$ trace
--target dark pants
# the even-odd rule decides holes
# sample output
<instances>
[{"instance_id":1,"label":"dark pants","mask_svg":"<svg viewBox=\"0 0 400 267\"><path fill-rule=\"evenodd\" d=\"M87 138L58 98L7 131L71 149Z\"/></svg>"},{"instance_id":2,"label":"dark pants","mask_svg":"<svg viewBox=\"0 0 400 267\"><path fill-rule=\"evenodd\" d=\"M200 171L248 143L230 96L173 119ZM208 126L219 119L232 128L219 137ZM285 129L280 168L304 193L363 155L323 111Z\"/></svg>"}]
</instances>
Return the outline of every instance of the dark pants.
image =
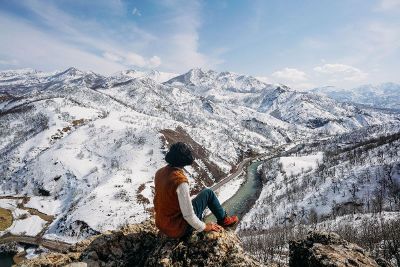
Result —
<instances>
[{"instance_id":1,"label":"dark pants","mask_svg":"<svg viewBox=\"0 0 400 267\"><path fill-rule=\"evenodd\" d=\"M201 220L203 220L203 214L206 208L208 207L212 213L213 213L217 220L218 221L222 221L226 215L226 213L215 194L211 189L207 188L203 190L192 200L192 205L195 213L197 217ZM192 233L194 229L189 225L188 226L184 236L188 236Z\"/></svg>"}]
</instances>

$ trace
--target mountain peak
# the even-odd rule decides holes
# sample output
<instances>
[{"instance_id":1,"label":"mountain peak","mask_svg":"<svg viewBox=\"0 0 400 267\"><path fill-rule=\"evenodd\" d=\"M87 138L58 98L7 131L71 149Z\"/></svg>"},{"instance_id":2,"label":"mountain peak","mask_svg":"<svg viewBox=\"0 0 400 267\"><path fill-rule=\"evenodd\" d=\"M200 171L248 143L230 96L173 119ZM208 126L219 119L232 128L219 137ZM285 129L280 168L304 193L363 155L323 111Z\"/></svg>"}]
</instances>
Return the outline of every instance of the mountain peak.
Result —
<instances>
[{"instance_id":1,"label":"mountain peak","mask_svg":"<svg viewBox=\"0 0 400 267\"><path fill-rule=\"evenodd\" d=\"M215 73L216 71L209 69L198 67L190 69L187 73Z\"/></svg>"},{"instance_id":2,"label":"mountain peak","mask_svg":"<svg viewBox=\"0 0 400 267\"><path fill-rule=\"evenodd\" d=\"M209 70L201 68L194 68L185 73L170 80L165 83L178 86L188 86L194 88L196 87L202 91L217 90L225 90L239 92L253 92L258 91L271 86L251 76L243 75L231 72L226 71L222 72L218 72L214 70Z\"/></svg>"},{"instance_id":3,"label":"mountain peak","mask_svg":"<svg viewBox=\"0 0 400 267\"><path fill-rule=\"evenodd\" d=\"M151 79L158 83L161 83L167 81L172 78L178 76L175 73L161 72L157 70L141 71L129 69L130 70L124 70L119 72L115 75L112 76L115 77L127 77L135 79Z\"/></svg>"},{"instance_id":4,"label":"mountain peak","mask_svg":"<svg viewBox=\"0 0 400 267\"><path fill-rule=\"evenodd\" d=\"M76 76L80 76L85 74L86 73L74 67L70 67L65 70L61 72L56 74L55 76L59 77L62 76L71 76L69 77Z\"/></svg>"}]
</instances>

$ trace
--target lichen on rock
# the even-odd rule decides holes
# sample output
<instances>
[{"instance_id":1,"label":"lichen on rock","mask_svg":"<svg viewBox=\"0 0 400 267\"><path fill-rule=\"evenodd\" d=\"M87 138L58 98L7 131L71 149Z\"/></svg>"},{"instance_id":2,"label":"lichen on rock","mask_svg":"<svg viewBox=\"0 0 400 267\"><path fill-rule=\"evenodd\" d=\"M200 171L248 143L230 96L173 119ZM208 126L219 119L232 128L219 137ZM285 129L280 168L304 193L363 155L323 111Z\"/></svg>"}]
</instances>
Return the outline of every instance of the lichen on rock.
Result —
<instances>
[{"instance_id":1,"label":"lichen on rock","mask_svg":"<svg viewBox=\"0 0 400 267\"><path fill-rule=\"evenodd\" d=\"M359 266L366 267L375 267L382 266L369 256L367 252L356 244L350 243L343 239L338 235L334 233L330 233L315 231L309 233L306 239L297 241L290 241L289 246L290 253L289 264L290 267L353 267Z\"/></svg>"},{"instance_id":2,"label":"lichen on rock","mask_svg":"<svg viewBox=\"0 0 400 267\"><path fill-rule=\"evenodd\" d=\"M161 266L165 267L174 266L249 266L264 266L242 249L240 240L234 232L229 230L220 232L198 233L185 240L170 239L160 234L156 228L153 221L149 220L139 224L124 226L121 230L107 232L99 235L93 236L74 245L65 253L51 253L42 255L37 258L21 262L18 266L31 267L63 266L74 267L111 267L127 266L131 267L140 266ZM290 241L289 246L289 266L304 267L353 267L357 266L364 267L391 267L391 265L383 260L375 260L369 256L367 252L357 245L348 242L335 233L317 232L310 232L304 240ZM267 266L278 266L269 262Z\"/></svg>"},{"instance_id":3,"label":"lichen on rock","mask_svg":"<svg viewBox=\"0 0 400 267\"><path fill-rule=\"evenodd\" d=\"M152 221L148 221L138 224L125 226L121 230L108 232L100 235L94 236L81 242L70 248L69 252L64 254L54 253L43 255L35 259L24 261L18 266L62 266L73 263L87 264L87 266L262 266L259 263L241 249L239 238L231 231L225 231L218 233L199 233L186 240L177 240L164 237L159 234Z\"/></svg>"}]
</instances>

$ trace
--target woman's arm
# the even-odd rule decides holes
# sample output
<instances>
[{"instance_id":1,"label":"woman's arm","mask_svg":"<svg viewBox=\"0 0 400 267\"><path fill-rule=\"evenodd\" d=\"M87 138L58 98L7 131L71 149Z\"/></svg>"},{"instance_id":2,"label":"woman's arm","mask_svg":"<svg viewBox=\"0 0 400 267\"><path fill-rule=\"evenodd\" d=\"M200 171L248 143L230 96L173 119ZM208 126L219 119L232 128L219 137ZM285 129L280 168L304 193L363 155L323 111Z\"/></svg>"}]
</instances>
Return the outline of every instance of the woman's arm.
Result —
<instances>
[{"instance_id":1,"label":"woman's arm","mask_svg":"<svg viewBox=\"0 0 400 267\"><path fill-rule=\"evenodd\" d=\"M194 212L192 204L190 197L189 184L185 182L179 185L176 190L178 198L179 204L183 217L188 223L191 226L197 231L201 232L202 231L206 228L206 224L199 219Z\"/></svg>"}]
</instances>

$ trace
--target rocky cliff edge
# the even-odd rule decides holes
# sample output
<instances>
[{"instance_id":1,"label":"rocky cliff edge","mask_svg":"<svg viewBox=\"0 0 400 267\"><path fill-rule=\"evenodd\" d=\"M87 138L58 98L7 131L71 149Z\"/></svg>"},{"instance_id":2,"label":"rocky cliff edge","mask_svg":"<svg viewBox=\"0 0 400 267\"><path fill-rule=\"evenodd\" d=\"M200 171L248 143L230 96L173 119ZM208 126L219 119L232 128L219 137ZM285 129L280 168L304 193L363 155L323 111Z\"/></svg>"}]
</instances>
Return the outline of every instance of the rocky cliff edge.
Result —
<instances>
[{"instance_id":1,"label":"rocky cliff edge","mask_svg":"<svg viewBox=\"0 0 400 267\"><path fill-rule=\"evenodd\" d=\"M161 236L151 221L147 221L140 224L128 225L117 231L112 231L86 239L73 246L65 253L51 253L42 255L37 258L21 262L18 266L30 267L47 266L96 267L127 266L207 266L264 266L242 249L239 239L233 231L226 231L219 233L214 232L194 235L187 240L181 241L174 240ZM294 241L290 242L290 259L289 266L317 266L359 266L372 267L381 266L390 267L384 262L378 262L373 259L359 246L349 243L334 233L312 232L303 240Z\"/></svg>"}]
</instances>

